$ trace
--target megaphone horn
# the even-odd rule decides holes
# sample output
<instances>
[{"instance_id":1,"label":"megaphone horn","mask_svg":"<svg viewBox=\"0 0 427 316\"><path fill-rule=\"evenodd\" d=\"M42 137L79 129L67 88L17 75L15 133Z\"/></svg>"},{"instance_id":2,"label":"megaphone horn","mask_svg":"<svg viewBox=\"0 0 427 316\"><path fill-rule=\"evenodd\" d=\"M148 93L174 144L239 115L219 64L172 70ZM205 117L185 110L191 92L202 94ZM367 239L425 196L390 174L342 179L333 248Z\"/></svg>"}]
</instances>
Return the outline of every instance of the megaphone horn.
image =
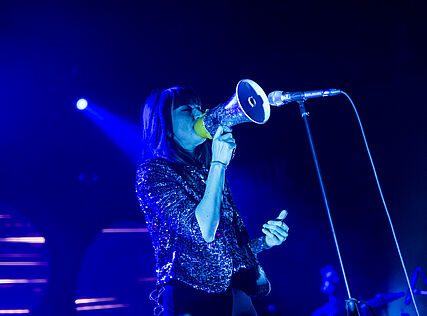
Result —
<instances>
[{"instance_id":1,"label":"megaphone horn","mask_svg":"<svg viewBox=\"0 0 427 316\"><path fill-rule=\"evenodd\" d=\"M235 93L225 104L221 104L209 110L200 118L196 122L194 128L198 135L204 138L212 139L219 125L231 127L241 123L250 122L261 124L266 123L270 116L270 107L267 96L261 87L253 81L248 79L245 79L238 82Z\"/></svg>"}]
</instances>

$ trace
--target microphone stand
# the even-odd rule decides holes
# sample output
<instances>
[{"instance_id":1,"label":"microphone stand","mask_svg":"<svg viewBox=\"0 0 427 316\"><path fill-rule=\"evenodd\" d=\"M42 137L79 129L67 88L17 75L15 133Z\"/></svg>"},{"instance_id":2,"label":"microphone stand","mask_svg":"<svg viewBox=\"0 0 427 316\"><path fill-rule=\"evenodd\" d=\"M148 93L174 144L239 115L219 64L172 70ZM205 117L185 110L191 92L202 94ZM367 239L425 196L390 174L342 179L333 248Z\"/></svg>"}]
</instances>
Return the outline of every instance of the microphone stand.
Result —
<instances>
[{"instance_id":1,"label":"microphone stand","mask_svg":"<svg viewBox=\"0 0 427 316\"><path fill-rule=\"evenodd\" d=\"M306 110L304 103L305 99L296 101L299 105L300 113L304 121L305 126L309 141L317 173L318 178L320 183L323 199L327 212L337 253L345 284L348 296L348 298L346 301L346 315L360 315L360 301L354 298L352 298L344 267L338 242L335 231L325 190L317 157L310 129L308 120L309 114Z\"/></svg>"}]
</instances>

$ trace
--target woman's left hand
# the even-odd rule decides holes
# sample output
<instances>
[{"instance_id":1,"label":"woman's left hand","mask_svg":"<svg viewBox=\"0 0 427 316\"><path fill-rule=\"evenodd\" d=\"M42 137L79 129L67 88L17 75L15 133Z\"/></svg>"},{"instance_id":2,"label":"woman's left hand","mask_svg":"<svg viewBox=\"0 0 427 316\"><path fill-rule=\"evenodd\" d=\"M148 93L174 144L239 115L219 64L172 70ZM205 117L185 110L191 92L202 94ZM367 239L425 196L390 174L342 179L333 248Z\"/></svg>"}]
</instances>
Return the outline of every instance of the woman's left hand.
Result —
<instances>
[{"instance_id":1,"label":"woman's left hand","mask_svg":"<svg viewBox=\"0 0 427 316\"><path fill-rule=\"evenodd\" d=\"M287 211L283 210L275 220L271 220L267 222L267 223L263 225L262 231L265 235L265 243L268 248L282 244L286 240L288 236L289 228L283 221L287 215Z\"/></svg>"}]
</instances>

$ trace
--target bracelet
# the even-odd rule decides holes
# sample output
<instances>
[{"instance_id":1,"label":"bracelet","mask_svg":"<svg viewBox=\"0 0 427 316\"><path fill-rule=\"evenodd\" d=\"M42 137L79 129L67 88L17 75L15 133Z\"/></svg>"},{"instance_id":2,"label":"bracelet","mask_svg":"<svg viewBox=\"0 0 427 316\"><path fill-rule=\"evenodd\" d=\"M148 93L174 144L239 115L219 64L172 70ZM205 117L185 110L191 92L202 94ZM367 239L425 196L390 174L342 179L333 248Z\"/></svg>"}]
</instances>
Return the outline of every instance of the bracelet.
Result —
<instances>
[{"instance_id":1,"label":"bracelet","mask_svg":"<svg viewBox=\"0 0 427 316\"><path fill-rule=\"evenodd\" d=\"M210 165L211 163L211 165L214 164L218 164L223 165L226 169L227 165L227 164L221 161L211 161Z\"/></svg>"}]
</instances>

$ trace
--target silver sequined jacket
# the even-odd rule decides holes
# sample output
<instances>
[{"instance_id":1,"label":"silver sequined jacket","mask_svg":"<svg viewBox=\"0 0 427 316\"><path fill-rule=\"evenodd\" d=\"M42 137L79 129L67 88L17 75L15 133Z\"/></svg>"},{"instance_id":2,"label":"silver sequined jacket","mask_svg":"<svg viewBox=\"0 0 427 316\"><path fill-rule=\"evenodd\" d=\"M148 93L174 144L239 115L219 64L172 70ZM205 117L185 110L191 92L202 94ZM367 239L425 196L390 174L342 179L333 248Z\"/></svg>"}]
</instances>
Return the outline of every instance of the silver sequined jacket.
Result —
<instances>
[{"instance_id":1,"label":"silver sequined jacket","mask_svg":"<svg viewBox=\"0 0 427 316\"><path fill-rule=\"evenodd\" d=\"M157 158L142 163L137 167L136 184L136 190L138 199L145 216L147 226L152 238L156 262L157 285L161 285L172 279L178 280L198 289L212 293L224 292L230 284L232 275L241 269L255 267L258 263L256 254L263 250L263 237L251 240L241 218L236 210L227 182L224 188L220 219L214 241L206 242L203 238L195 214L195 208L201 200L204 194L208 170L203 168L175 163L161 158Z\"/></svg>"}]
</instances>

